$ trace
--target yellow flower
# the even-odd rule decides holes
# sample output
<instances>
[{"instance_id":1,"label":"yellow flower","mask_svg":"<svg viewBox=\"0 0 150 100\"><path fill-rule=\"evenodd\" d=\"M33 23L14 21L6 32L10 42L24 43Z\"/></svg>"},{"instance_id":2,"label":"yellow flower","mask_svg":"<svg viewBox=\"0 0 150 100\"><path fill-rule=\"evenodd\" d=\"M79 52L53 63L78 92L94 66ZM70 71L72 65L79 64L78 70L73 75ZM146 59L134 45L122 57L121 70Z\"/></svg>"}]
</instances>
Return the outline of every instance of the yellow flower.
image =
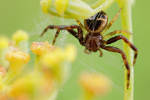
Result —
<instances>
[{"instance_id":1,"label":"yellow flower","mask_svg":"<svg viewBox=\"0 0 150 100\"><path fill-rule=\"evenodd\" d=\"M65 49L65 55L68 60L72 62L75 60L77 53L76 47L73 45L68 45Z\"/></svg>"},{"instance_id":2,"label":"yellow flower","mask_svg":"<svg viewBox=\"0 0 150 100\"><path fill-rule=\"evenodd\" d=\"M50 73L52 73L55 78L58 82L59 84L63 82L68 75L70 71L70 65L73 60L74 62L74 60L76 56L76 49L73 45L69 45L64 49L56 49L52 51L50 49L49 52L43 54L39 60L40 62L41 63L37 65L40 65L43 69L43 67L47 69Z\"/></svg>"},{"instance_id":3,"label":"yellow flower","mask_svg":"<svg viewBox=\"0 0 150 100\"><path fill-rule=\"evenodd\" d=\"M38 42L33 42L31 45L31 49L34 54L38 55L42 55L48 52L51 52L57 49L60 49L57 47L55 47L50 44L46 41L47 42L40 42L42 43Z\"/></svg>"},{"instance_id":4,"label":"yellow flower","mask_svg":"<svg viewBox=\"0 0 150 100\"><path fill-rule=\"evenodd\" d=\"M8 97L8 99L13 98L15 100L25 99L26 100L48 100L48 99L52 94L52 93L55 89L56 88L56 84L55 84L53 79L51 77L47 77L49 78L42 76L44 75L36 71L35 71L30 74L28 74L28 75L17 80L10 86L6 89L6 93Z\"/></svg>"},{"instance_id":5,"label":"yellow flower","mask_svg":"<svg viewBox=\"0 0 150 100\"><path fill-rule=\"evenodd\" d=\"M52 67L61 65L63 63L61 62L67 61L71 62L74 61L74 60L76 56L76 50L75 46L71 45L69 45L63 50L64 49L59 49L55 50L52 52L50 51L43 55L41 61L44 63L42 64L47 64L47 65ZM51 48L53 47L54 48L52 45Z\"/></svg>"},{"instance_id":6,"label":"yellow flower","mask_svg":"<svg viewBox=\"0 0 150 100\"><path fill-rule=\"evenodd\" d=\"M41 0L40 2L42 9L45 14L48 13L48 10L52 1L53 0Z\"/></svg>"},{"instance_id":7,"label":"yellow flower","mask_svg":"<svg viewBox=\"0 0 150 100\"><path fill-rule=\"evenodd\" d=\"M19 51L7 50L9 51L5 54L7 55L5 56L8 61L14 63L24 63L25 64L29 62L30 58L29 54L27 53L22 52L18 50Z\"/></svg>"},{"instance_id":8,"label":"yellow flower","mask_svg":"<svg viewBox=\"0 0 150 100\"><path fill-rule=\"evenodd\" d=\"M58 13L61 14L63 14L66 10L68 6L69 2L69 0L55 0L55 3L54 4Z\"/></svg>"},{"instance_id":9,"label":"yellow flower","mask_svg":"<svg viewBox=\"0 0 150 100\"><path fill-rule=\"evenodd\" d=\"M5 56L5 58L9 61L10 65L10 70L12 70L16 72L19 72L22 68L24 65L28 63L30 59L30 55L27 53L19 51L18 49L14 47L10 47L10 48L7 52Z\"/></svg>"},{"instance_id":10,"label":"yellow flower","mask_svg":"<svg viewBox=\"0 0 150 100\"><path fill-rule=\"evenodd\" d=\"M29 37L27 32L26 32L22 30L19 30L15 32L12 36L12 40L16 42L16 45L20 43L19 42L23 41L27 41Z\"/></svg>"},{"instance_id":11,"label":"yellow flower","mask_svg":"<svg viewBox=\"0 0 150 100\"><path fill-rule=\"evenodd\" d=\"M85 72L87 73L82 73L80 76L80 83L84 90L85 90L86 94L87 97L89 98L93 98L99 96L101 96L107 93L110 89L110 81L106 76L101 74L98 74L94 73L96 74L89 73Z\"/></svg>"}]
</instances>

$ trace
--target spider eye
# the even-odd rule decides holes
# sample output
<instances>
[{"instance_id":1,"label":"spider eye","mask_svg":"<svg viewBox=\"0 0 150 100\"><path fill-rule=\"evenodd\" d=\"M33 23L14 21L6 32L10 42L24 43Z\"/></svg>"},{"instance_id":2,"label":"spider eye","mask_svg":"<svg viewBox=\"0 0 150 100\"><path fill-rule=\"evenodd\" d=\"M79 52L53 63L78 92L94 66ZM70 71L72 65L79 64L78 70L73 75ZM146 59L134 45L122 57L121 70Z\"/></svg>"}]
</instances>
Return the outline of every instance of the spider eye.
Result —
<instances>
[{"instance_id":1,"label":"spider eye","mask_svg":"<svg viewBox=\"0 0 150 100\"><path fill-rule=\"evenodd\" d=\"M106 27L108 20L107 16L105 12L101 11L102 12L99 12L93 16L89 18L84 20L84 24L87 31L88 30L89 32L93 32L96 33L100 32Z\"/></svg>"}]
</instances>

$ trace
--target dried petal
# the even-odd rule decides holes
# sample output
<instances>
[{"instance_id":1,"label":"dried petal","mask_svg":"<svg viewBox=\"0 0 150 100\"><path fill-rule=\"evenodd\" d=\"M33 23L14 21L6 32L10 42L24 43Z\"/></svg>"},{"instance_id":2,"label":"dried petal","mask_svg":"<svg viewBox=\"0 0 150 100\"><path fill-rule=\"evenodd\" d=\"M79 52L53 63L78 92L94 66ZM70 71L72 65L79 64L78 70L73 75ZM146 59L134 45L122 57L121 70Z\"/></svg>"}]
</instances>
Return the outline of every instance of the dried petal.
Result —
<instances>
[{"instance_id":1,"label":"dried petal","mask_svg":"<svg viewBox=\"0 0 150 100\"><path fill-rule=\"evenodd\" d=\"M13 39L16 43L17 44L22 41L24 40L28 40L29 37L27 32L26 32L22 30L19 30L15 32L12 36L12 41Z\"/></svg>"}]
</instances>

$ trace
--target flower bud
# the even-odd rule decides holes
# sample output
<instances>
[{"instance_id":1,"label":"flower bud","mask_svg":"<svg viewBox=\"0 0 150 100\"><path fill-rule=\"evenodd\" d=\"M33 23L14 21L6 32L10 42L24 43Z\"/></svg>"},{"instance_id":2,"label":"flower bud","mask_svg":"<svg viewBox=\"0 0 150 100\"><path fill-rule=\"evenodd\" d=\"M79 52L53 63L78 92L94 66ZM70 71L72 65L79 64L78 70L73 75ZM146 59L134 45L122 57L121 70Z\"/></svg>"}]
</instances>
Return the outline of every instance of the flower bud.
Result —
<instances>
[{"instance_id":1,"label":"flower bud","mask_svg":"<svg viewBox=\"0 0 150 100\"><path fill-rule=\"evenodd\" d=\"M53 0L41 0L40 3L40 4L42 8L42 10L45 14L48 13L48 10L52 1Z\"/></svg>"},{"instance_id":2,"label":"flower bud","mask_svg":"<svg viewBox=\"0 0 150 100\"><path fill-rule=\"evenodd\" d=\"M17 48L11 47L7 52L5 56L5 58L9 61L10 65L9 71L10 70L14 70L12 71L19 72L21 70L24 65L28 63L30 59L30 55L27 53L19 51Z\"/></svg>"},{"instance_id":3,"label":"flower bud","mask_svg":"<svg viewBox=\"0 0 150 100\"><path fill-rule=\"evenodd\" d=\"M48 52L51 52L55 50L56 49L60 49L57 47L53 46L46 41L47 42L40 42L42 43L38 42L33 42L31 45L31 49L34 54L38 55L42 55Z\"/></svg>"},{"instance_id":4,"label":"flower bud","mask_svg":"<svg viewBox=\"0 0 150 100\"><path fill-rule=\"evenodd\" d=\"M54 4L58 13L61 14L63 14L66 10L68 6L69 2L69 0L55 0L55 3Z\"/></svg>"},{"instance_id":5,"label":"flower bud","mask_svg":"<svg viewBox=\"0 0 150 100\"><path fill-rule=\"evenodd\" d=\"M26 32L22 30L19 30L15 32L12 36L12 41L13 39L16 43L16 46L19 42L23 41L27 41L29 37L27 32Z\"/></svg>"}]
</instances>

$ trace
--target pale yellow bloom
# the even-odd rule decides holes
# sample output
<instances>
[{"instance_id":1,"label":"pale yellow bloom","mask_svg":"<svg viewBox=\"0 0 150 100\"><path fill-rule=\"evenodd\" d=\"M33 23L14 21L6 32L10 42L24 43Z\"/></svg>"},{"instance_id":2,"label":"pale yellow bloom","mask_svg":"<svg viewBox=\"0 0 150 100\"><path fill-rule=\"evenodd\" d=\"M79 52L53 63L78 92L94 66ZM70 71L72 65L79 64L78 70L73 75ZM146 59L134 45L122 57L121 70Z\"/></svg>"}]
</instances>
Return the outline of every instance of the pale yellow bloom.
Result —
<instances>
[{"instance_id":1,"label":"pale yellow bloom","mask_svg":"<svg viewBox=\"0 0 150 100\"><path fill-rule=\"evenodd\" d=\"M48 13L48 10L52 1L53 0L41 0L40 3L41 6L43 11L45 14Z\"/></svg>"},{"instance_id":2,"label":"pale yellow bloom","mask_svg":"<svg viewBox=\"0 0 150 100\"><path fill-rule=\"evenodd\" d=\"M70 71L70 63L74 61L76 56L76 49L73 45L69 45L64 49L57 49L52 52L50 51L43 55L41 58L40 62L41 66L43 66L47 68L48 68L49 71L53 73L54 76L59 83L63 82L68 75Z\"/></svg>"},{"instance_id":3,"label":"pale yellow bloom","mask_svg":"<svg viewBox=\"0 0 150 100\"><path fill-rule=\"evenodd\" d=\"M77 54L77 50L75 46L73 45L68 45L65 49L65 55L68 60L72 62L75 60Z\"/></svg>"},{"instance_id":4,"label":"pale yellow bloom","mask_svg":"<svg viewBox=\"0 0 150 100\"><path fill-rule=\"evenodd\" d=\"M16 80L6 91L6 95L7 93L8 98L13 98L15 100L19 100L24 98L26 100L48 100L48 98L49 98L56 87L56 86L53 79L50 77L46 77L42 74L36 71L34 71L34 72L24 77L21 77L23 78Z\"/></svg>"},{"instance_id":5,"label":"pale yellow bloom","mask_svg":"<svg viewBox=\"0 0 150 100\"><path fill-rule=\"evenodd\" d=\"M39 70L34 69L31 73L31 70L30 73L26 73L26 76L24 70L22 70L25 65L30 61L30 57L29 53L23 52L22 47L23 49L27 49L29 48L24 48L24 43L27 43L28 38L28 34L25 32L20 30L16 32L15 32L12 37L13 41L12 40L11 45L8 41L4 41L8 39L3 39L2 42L0 41L3 45L2 46L3 48L7 48L7 52L3 53L5 55L4 57L9 63L8 71L6 72L5 68L4 68L0 66L0 99L5 100L49 100L49 99L53 100L56 98L57 94L57 90L60 85L65 81L70 71L71 63L75 60L76 56L76 50L75 46L71 45L66 46L65 50L60 48L52 45L47 42L33 42L31 46L31 47L32 52L36 55L36 59L38 58L35 63L37 63L39 68L38 67Z\"/></svg>"},{"instance_id":6,"label":"pale yellow bloom","mask_svg":"<svg viewBox=\"0 0 150 100\"><path fill-rule=\"evenodd\" d=\"M68 45L64 50L62 49L53 50L55 51L51 52L51 50L42 56L42 59L41 59L43 63L48 65L51 66L58 66L63 63L66 59L66 61L70 61L70 62L74 61L74 60L76 56L76 50L75 46L71 45ZM52 46L51 46L51 48L56 48Z\"/></svg>"},{"instance_id":7,"label":"pale yellow bloom","mask_svg":"<svg viewBox=\"0 0 150 100\"><path fill-rule=\"evenodd\" d=\"M24 63L25 64L29 62L30 58L29 54L27 53L22 52L18 50L19 51L8 50L8 52L7 52L5 57L9 62L18 63Z\"/></svg>"},{"instance_id":8,"label":"pale yellow bloom","mask_svg":"<svg viewBox=\"0 0 150 100\"><path fill-rule=\"evenodd\" d=\"M19 42L23 41L27 41L29 38L28 33L22 30L19 30L15 32L12 36L12 40L16 42L16 46Z\"/></svg>"},{"instance_id":9,"label":"pale yellow bloom","mask_svg":"<svg viewBox=\"0 0 150 100\"><path fill-rule=\"evenodd\" d=\"M20 72L24 65L28 63L30 60L30 55L27 53L20 51L16 48L14 47L10 47L10 49L6 52L5 57L9 62L10 63L9 68L12 72L12 70L15 72Z\"/></svg>"},{"instance_id":10,"label":"pale yellow bloom","mask_svg":"<svg viewBox=\"0 0 150 100\"><path fill-rule=\"evenodd\" d=\"M91 97L92 95L92 98L99 96L101 96L107 93L110 89L110 82L109 78L104 75L100 74L95 74L97 73L91 74L93 73L89 73L85 72L87 73L82 73L80 76L80 83L84 90L85 90L86 94L90 95Z\"/></svg>"},{"instance_id":11,"label":"pale yellow bloom","mask_svg":"<svg viewBox=\"0 0 150 100\"><path fill-rule=\"evenodd\" d=\"M63 14L66 10L68 6L69 2L69 0L55 0L55 3L54 4L58 13L61 14Z\"/></svg>"},{"instance_id":12,"label":"pale yellow bloom","mask_svg":"<svg viewBox=\"0 0 150 100\"><path fill-rule=\"evenodd\" d=\"M57 49L60 49L57 47L55 47L50 44L46 41L47 42L33 42L31 45L31 49L34 54L38 55L42 55L48 52L51 52Z\"/></svg>"}]
</instances>

